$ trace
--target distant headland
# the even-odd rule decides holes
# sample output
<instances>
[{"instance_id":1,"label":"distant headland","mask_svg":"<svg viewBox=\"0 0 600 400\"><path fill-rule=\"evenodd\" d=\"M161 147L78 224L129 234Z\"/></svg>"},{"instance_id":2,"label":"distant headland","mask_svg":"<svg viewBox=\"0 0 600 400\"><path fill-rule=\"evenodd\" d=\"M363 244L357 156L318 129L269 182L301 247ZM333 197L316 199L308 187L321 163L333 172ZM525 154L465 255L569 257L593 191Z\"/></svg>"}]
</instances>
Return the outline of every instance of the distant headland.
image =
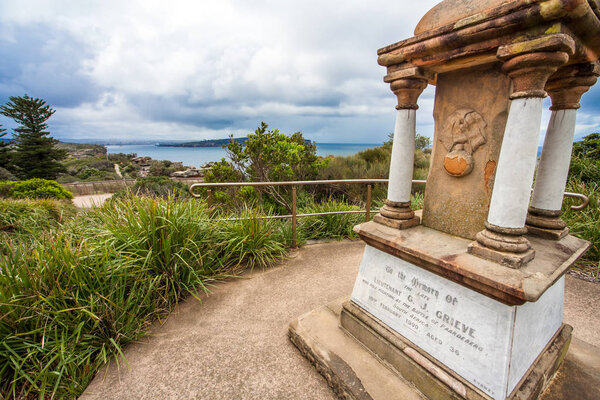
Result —
<instances>
[{"instance_id":1,"label":"distant headland","mask_svg":"<svg viewBox=\"0 0 600 400\"><path fill-rule=\"evenodd\" d=\"M156 143L155 146L160 147L192 147L190 148L199 147L222 147L227 144L232 140L239 143L246 143L248 137L243 137L241 138L234 138L206 140L188 142L180 143ZM311 140L306 139L305 141L307 145L312 144Z\"/></svg>"},{"instance_id":2,"label":"distant headland","mask_svg":"<svg viewBox=\"0 0 600 400\"><path fill-rule=\"evenodd\" d=\"M223 139L206 140L178 143L157 143L156 146L161 147L221 147L226 144L233 140L240 143L245 143L247 140L247 136L242 138L237 138L229 139L231 138Z\"/></svg>"}]
</instances>

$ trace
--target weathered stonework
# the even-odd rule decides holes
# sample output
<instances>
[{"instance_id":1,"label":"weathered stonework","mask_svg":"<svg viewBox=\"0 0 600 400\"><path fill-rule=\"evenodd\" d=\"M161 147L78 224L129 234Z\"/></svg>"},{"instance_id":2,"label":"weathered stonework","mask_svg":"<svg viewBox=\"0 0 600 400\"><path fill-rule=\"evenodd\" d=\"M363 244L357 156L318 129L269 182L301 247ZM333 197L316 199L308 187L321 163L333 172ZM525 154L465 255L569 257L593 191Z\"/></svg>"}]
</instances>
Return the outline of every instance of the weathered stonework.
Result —
<instances>
[{"instance_id":1,"label":"weathered stonework","mask_svg":"<svg viewBox=\"0 0 600 400\"><path fill-rule=\"evenodd\" d=\"M482 145L486 143L486 130L487 124L483 118L478 112L471 109L458 109L446 120L444 136L440 140L448 152L444 159L444 168L446 172L453 176L458 177L469 174L473 168L473 159L472 154Z\"/></svg>"},{"instance_id":2,"label":"weathered stonework","mask_svg":"<svg viewBox=\"0 0 600 400\"><path fill-rule=\"evenodd\" d=\"M509 106L510 80L501 70L498 62L488 68L483 68L471 71L467 74L463 71L449 72L438 75L436 89L436 101L434 107L435 130L433 144L433 149L426 189L422 223L426 226L448 233L475 240L475 235L484 228L493 186L493 182ZM473 170L459 179L449 174L445 168L445 160L448 154L449 133L447 127L447 121L453 118L458 110L475 110L485 124L485 142L471 153ZM440 101L444 98L452 98L452 102Z\"/></svg>"},{"instance_id":3,"label":"weathered stonework","mask_svg":"<svg viewBox=\"0 0 600 400\"><path fill-rule=\"evenodd\" d=\"M338 398L346 400L422 400L426 398L438 400L491 400L488 396L476 389L428 356L423 354L407 340L345 299L340 299L301 316L290 324L289 335L290 340L324 378ZM570 398L577 393L584 400L594 399L584 391L597 382L589 380L576 380L581 368L587 367L577 364L566 356L570 343L572 328L565 324L557 333L529 370L519 386L510 396L509 400L554 400ZM560 377L559 388L542 392L559 368ZM344 327L338 328L340 320ZM564 383L574 380L575 384ZM567 365L562 367L563 359Z\"/></svg>"},{"instance_id":4,"label":"weathered stonework","mask_svg":"<svg viewBox=\"0 0 600 400\"><path fill-rule=\"evenodd\" d=\"M290 338L325 377L340 398L406 399L539 400L566 355L572 328L563 325L564 273L587 249L590 243L572 236L559 217L579 97L596 81L600 51L600 3L596 0L474 0L445 0L428 12L416 28L415 36L379 49L377 62L388 70L384 78L398 99L387 202L374 220L354 227L360 238L367 244L350 302L323 307L299 318L290 328ZM422 213L410 210L410 202L417 101L426 84L436 85L433 148ZM554 104L533 195L531 189L535 171L543 102L548 91Z\"/></svg>"}]
</instances>

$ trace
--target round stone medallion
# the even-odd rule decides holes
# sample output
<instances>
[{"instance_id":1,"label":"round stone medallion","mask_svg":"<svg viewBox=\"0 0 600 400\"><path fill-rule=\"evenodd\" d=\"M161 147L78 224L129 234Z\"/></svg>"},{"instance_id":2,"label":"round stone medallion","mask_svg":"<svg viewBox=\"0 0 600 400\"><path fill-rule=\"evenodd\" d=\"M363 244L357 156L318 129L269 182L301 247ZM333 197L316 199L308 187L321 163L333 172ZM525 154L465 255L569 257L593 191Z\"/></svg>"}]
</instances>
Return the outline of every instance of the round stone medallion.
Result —
<instances>
[{"instance_id":1,"label":"round stone medallion","mask_svg":"<svg viewBox=\"0 0 600 400\"><path fill-rule=\"evenodd\" d=\"M472 171L473 167L473 157L464 150L453 150L447 154L444 159L444 168L448 174L458 177L466 175Z\"/></svg>"}]
</instances>

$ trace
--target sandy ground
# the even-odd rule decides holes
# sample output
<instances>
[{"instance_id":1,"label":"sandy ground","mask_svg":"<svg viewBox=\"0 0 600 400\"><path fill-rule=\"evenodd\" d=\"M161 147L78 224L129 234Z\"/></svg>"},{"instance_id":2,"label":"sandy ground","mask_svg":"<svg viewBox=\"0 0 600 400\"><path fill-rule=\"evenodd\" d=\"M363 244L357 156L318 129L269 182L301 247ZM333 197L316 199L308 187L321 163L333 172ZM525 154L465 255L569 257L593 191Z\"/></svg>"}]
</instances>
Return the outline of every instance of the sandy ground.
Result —
<instances>
[{"instance_id":1,"label":"sandy ground","mask_svg":"<svg viewBox=\"0 0 600 400\"><path fill-rule=\"evenodd\" d=\"M364 242L344 242L308 245L298 250L296 256L269 270L252 272L243 277L218 284L212 288L212 292L201 296L202 302L191 297L182 303L163 325L155 325L151 334L140 343L131 344L124 350L130 368L123 363L118 368L115 362L98 374L81 398L86 400L101 399L335 399L324 380L290 342L287 336L289 322L300 315L351 293L364 248ZM600 294L600 285L586 282L566 276L565 322L574 326L574 336L596 346L600 346L600 315L593 311L593 304Z\"/></svg>"},{"instance_id":2,"label":"sandy ground","mask_svg":"<svg viewBox=\"0 0 600 400\"><path fill-rule=\"evenodd\" d=\"M114 194L110 193L100 194L78 196L74 197L72 201L76 207L81 208L91 208L95 206L99 206L103 204L106 199L110 198Z\"/></svg>"}]
</instances>

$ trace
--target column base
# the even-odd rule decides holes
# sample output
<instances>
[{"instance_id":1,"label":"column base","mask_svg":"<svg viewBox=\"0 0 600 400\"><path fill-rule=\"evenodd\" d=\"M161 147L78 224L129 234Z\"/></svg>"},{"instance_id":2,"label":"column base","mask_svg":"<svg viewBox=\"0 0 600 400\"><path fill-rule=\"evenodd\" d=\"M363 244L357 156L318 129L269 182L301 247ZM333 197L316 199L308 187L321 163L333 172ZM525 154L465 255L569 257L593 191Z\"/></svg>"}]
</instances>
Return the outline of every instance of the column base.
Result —
<instances>
[{"instance_id":1,"label":"column base","mask_svg":"<svg viewBox=\"0 0 600 400\"><path fill-rule=\"evenodd\" d=\"M568 234L569 230L567 227L565 222L560 218L561 210L544 210L530 207L526 222L527 232L532 235L551 240L560 240Z\"/></svg>"},{"instance_id":2,"label":"column base","mask_svg":"<svg viewBox=\"0 0 600 400\"><path fill-rule=\"evenodd\" d=\"M542 228L534 226L527 224L528 234L539 237L545 239L557 241L563 238L568 235L569 229L565 227L561 230Z\"/></svg>"},{"instance_id":3,"label":"column base","mask_svg":"<svg viewBox=\"0 0 600 400\"><path fill-rule=\"evenodd\" d=\"M406 220L402 220L389 218L384 216L380 214L374 215L373 221L380 224L393 228L398 229L405 229L416 226L420 224L420 218L416 216Z\"/></svg>"},{"instance_id":4,"label":"column base","mask_svg":"<svg viewBox=\"0 0 600 400\"><path fill-rule=\"evenodd\" d=\"M517 269L522 267L535 258L535 253L529 242L523 235L528 232L526 228L507 228L496 226L487 222L485 222L485 229L476 235L476 241L470 244L467 249L469 253L501 264L508 267Z\"/></svg>"},{"instance_id":5,"label":"column base","mask_svg":"<svg viewBox=\"0 0 600 400\"><path fill-rule=\"evenodd\" d=\"M523 253L514 253L501 251L483 246L477 242L472 242L467 249L468 253L492 261L496 262L511 268L518 269L522 267L535 258L535 250L530 249Z\"/></svg>"},{"instance_id":6,"label":"column base","mask_svg":"<svg viewBox=\"0 0 600 400\"><path fill-rule=\"evenodd\" d=\"M374 222L397 229L406 229L420 224L420 218L416 216L414 212L410 207L410 202L394 202L386 199L385 204L377 215L373 218Z\"/></svg>"}]
</instances>

